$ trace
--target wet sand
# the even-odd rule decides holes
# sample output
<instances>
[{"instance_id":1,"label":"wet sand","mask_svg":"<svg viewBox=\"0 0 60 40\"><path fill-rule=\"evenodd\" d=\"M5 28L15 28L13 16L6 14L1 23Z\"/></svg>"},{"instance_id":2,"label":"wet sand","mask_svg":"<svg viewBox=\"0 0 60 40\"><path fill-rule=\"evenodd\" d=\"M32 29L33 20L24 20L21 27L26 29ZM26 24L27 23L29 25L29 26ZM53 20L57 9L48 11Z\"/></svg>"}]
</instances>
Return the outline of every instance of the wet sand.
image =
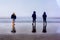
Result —
<instances>
[{"instance_id":1,"label":"wet sand","mask_svg":"<svg viewBox=\"0 0 60 40\"><path fill-rule=\"evenodd\" d=\"M36 34L32 35L28 34L15 34L11 35L0 35L0 40L60 40L60 34L38 34L40 35Z\"/></svg>"},{"instance_id":2,"label":"wet sand","mask_svg":"<svg viewBox=\"0 0 60 40\"><path fill-rule=\"evenodd\" d=\"M42 33L43 26L42 23L37 23L36 28L37 33L36 31L36 33L32 33L32 27L31 23L15 23L16 33L11 33L12 27L11 28L11 23L0 23L0 40L60 40L60 23L48 23L47 26L47 33Z\"/></svg>"}]
</instances>

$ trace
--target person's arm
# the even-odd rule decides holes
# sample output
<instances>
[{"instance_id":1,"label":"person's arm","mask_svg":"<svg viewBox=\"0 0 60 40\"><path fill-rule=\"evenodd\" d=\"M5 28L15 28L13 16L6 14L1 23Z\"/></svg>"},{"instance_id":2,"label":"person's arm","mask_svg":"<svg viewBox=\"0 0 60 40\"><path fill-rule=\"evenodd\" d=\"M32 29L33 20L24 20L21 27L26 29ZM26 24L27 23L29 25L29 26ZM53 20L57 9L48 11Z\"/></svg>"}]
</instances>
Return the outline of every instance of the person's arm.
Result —
<instances>
[{"instance_id":1,"label":"person's arm","mask_svg":"<svg viewBox=\"0 0 60 40\"><path fill-rule=\"evenodd\" d=\"M35 16L36 16L36 15L35 14Z\"/></svg>"},{"instance_id":2,"label":"person's arm","mask_svg":"<svg viewBox=\"0 0 60 40\"><path fill-rule=\"evenodd\" d=\"M46 17L47 19L47 14Z\"/></svg>"},{"instance_id":3,"label":"person's arm","mask_svg":"<svg viewBox=\"0 0 60 40\"><path fill-rule=\"evenodd\" d=\"M13 17L13 15L11 15L11 20Z\"/></svg>"},{"instance_id":4,"label":"person's arm","mask_svg":"<svg viewBox=\"0 0 60 40\"><path fill-rule=\"evenodd\" d=\"M16 19L16 16L13 18Z\"/></svg>"}]
</instances>

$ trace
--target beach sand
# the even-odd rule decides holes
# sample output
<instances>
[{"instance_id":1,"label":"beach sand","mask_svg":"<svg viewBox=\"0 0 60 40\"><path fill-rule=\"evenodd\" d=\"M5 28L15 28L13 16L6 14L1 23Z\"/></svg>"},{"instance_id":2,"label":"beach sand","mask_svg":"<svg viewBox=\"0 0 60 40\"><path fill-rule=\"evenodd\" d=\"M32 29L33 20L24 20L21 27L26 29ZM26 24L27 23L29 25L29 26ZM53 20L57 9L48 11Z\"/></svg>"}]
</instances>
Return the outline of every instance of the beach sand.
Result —
<instances>
[{"instance_id":1,"label":"beach sand","mask_svg":"<svg viewBox=\"0 0 60 40\"><path fill-rule=\"evenodd\" d=\"M36 26L36 33L32 33L32 23L15 23L16 33L13 33L11 32L12 28L11 23L0 23L0 40L60 40L60 23L47 23L47 33L43 33L42 31L43 27L43 24L41 23L37 23Z\"/></svg>"}]
</instances>

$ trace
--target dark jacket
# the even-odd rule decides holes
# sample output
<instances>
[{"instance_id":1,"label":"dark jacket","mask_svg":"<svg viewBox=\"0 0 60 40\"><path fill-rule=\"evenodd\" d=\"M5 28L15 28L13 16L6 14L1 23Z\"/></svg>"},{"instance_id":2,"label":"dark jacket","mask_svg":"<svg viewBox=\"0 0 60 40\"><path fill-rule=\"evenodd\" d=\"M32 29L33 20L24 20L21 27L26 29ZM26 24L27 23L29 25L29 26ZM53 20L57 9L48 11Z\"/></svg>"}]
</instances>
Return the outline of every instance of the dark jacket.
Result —
<instances>
[{"instance_id":1,"label":"dark jacket","mask_svg":"<svg viewBox=\"0 0 60 40\"><path fill-rule=\"evenodd\" d=\"M11 17L11 19L16 19L16 15L14 14L12 14Z\"/></svg>"},{"instance_id":2,"label":"dark jacket","mask_svg":"<svg viewBox=\"0 0 60 40\"><path fill-rule=\"evenodd\" d=\"M36 16L35 11L32 15L33 20L36 20Z\"/></svg>"},{"instance_id":3,"label":"dark jacket","mask_svg":"<svg viewBox=\"0 0 60 40\"><path fill-rule=\"evenodd\" d=\"M44 12L43 15L43 21L47 22L46 21L46 17L47 18L46 12Z\"/></svg>"}]
</instances>

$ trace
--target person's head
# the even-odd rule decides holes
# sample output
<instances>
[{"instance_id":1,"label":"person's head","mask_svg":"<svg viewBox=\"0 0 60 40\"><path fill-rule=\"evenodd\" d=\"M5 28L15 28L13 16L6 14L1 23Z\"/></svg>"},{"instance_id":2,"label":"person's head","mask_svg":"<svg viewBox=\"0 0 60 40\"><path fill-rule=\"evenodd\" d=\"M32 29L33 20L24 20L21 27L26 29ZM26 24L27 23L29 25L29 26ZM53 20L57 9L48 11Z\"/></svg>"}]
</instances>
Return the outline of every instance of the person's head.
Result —
<instances>
[{"instance_id":1,"label":"person's head","mask_svg":"<svg viewBox=\"0 0 60 40\"><path fill-rule=\"evenodd\" d=\"M14 11L13 14L14 15L15 15Z\"/></svg>"},{"instance_id":2,"label":"person's head","mask_svg":"<svg viewBox=\"0 0 60 40\"><path fill-rule=\"evenodd\" d=\"M44 15L46 15L46 12L44 12Z\"/></svg>"},{"instance_id":3,"label":"person's head","mask_svg":"<svg viewBox=\"0 0 60 40\"><path fill-rule=\"evenodd\" d=\"M33 14L36 14L36 11L33 11Z\"/></svg>"}]
</instances>

